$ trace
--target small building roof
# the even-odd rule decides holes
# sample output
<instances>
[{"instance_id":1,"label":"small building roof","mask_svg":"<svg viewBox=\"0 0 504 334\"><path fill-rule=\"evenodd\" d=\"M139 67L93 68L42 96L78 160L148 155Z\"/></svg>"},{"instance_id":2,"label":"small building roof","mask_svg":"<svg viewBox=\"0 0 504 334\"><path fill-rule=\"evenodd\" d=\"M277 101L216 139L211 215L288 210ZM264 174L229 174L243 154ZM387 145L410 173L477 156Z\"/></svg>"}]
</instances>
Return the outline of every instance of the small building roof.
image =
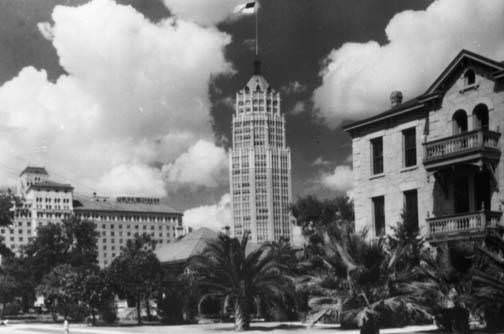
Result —
<instances>
[{"instance_id":1,"label":"small building roof","mask_svg":"<svg viewBox=\"0 0 504 334\"><path fill-rule=\"evenodd\" d=\"M52 181L48 180L44 181L43 181L32 184L28 187L27 192L31 189L42 190L73 190L73 187L69 184L65 184Z\"/></svg>"},{"instance_id":2,"label":"small building roof","mask_svg":"<svg viewBox=\"0 0 504 334\"><path fill-rule=\"evenodd\" d=\"M28 166L20 173L20 176L27 173L34 174L49 175L45 168L44 167Z\"/></svg>"},{"instance_id":3,"label":"small building roof","mask_svg":"<svg viewBox=\"0 0 504 334\"><path fill-rule=\"evenodd\" d=\"M172 263L185 262L192 256L200 254L207 245L209 241L217 239L219 233L208 228L199 228L199 229L174 242L167 244L155 249L155 253L161 263Z\"/></svg>"},{"instance_id":4,"label":"small building roof","mask_svg":"<svg viewBox=\"0 0 504 334\"><path fill-rule=\"evenodd\" d=\"M161 246L154 251L159 260L163 264L173 264L186 262L190 257L201 254L206 247L209 241L216 240L220 233L208 228L202 227L195 231L174 242ZM257 243L247 242L246 253L248 254L260 247Z\"/></svg>"},{"instance_id":5,"label":"small building roof","mask_svg":"<svg viewBox=\"0 0 504 334\"><path fill-rule=\"evenodd\" d=\"M180 211L176 210L169 206L160 202L154 201L150 202L127 202L112 198L112 199L100 197L92 197L76 196L73 205L75 211L81 211L79 212L87 211L110 212L129 212L161 214L170 214L183 215Z\"/></svg>"}]
</instances>

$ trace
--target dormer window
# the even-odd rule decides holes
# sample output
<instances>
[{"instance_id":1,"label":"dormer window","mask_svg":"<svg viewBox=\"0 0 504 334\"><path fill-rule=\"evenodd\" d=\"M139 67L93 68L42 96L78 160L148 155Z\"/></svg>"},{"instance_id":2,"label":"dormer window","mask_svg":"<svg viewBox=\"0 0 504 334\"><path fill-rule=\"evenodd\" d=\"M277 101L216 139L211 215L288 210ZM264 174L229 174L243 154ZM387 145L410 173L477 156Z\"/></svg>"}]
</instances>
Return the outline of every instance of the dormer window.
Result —
<instances>
[{"instance_id":1,"label":"dormer window","mask_svg":"<svg viewBox=\"0 0 504 334\"><path fill-rule=\"evenodd\" d=\"M464 77L465 85L467 86L475 84L476 79L474 70L470 69L469 69L464 73Z\"/></svg>"}]
</instances>

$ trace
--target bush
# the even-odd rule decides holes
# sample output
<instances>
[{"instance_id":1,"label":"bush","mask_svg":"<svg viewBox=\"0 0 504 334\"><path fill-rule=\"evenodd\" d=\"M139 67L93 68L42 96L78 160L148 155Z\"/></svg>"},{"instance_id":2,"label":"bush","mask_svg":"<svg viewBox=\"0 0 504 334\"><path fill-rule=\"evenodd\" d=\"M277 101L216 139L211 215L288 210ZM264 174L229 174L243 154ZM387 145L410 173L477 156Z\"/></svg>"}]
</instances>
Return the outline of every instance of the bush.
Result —
<instances>
[{"instance_id":1,"label":"bush","mask_svg":"<svg viewBox=\"0 0 504 334\"><path fill-rule=\"evenodd\" d=\"M117 319L117 315L116 310L113 299L110 300L110 301L103 303L99 309L98 310L98 314L102 321L103 321L108 324L110 324L114 323Z\"/></svg>"},{"instance_id":2,"label":"bush","mask_svg":"<svg viewBox=\"0 0 504 334\"><path fill-rule=\"evenodd\" d=\"M22 309L22 305L17 301L13 301L13 302L5 304L5 308L3 311L3 315L6 316L11 316L18 315L21 313Z\"/></svg>"},{"instance_id":3,"label":"bush","mask_svg":"<svg viewBox=\"0 0 504 334\"><path fill-rule=\"evenodd\" d=\"M183 322L183 316L182 311L183 301L180 297L178 293L174 291L167 291L164 297L159 298L157 302L157 311L162 323L167 324L178 324Z\"/></svg>"},{"instance_id":4,"label":"bush","mask_svg":"<svg viewBox=\"0 0 504 334\"><path fill-rule=\"evenodd\" d=\"M85 318L86 318L88 314L88 310L85 306L77 304L72 304L68 306L68 316L72 321L77 322L83 322Z\"/></svg>"},{"instance_id":5,"label":"bush","mask_svg":"<svg viewBox=\"0 0 504 334\"><path fill-rule=\"evenodd\" d=\"M500 330L504 329L504 320L503 315L502 317L504 311L503 307L501 307L497 309L493 309L489 307L487 307L484 311L484 317L486 324L486 329L489 330Z\"/></svg>"}]
</instances>

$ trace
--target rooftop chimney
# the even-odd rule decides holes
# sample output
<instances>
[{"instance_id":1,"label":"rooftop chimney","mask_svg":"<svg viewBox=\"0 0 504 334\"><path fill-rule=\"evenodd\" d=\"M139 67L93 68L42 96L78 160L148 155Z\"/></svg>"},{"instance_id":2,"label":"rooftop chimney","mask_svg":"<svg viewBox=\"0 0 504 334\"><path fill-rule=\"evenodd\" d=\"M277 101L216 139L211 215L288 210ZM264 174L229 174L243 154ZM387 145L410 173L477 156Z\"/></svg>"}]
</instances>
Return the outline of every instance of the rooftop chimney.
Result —
<instances>
[{"instance_id":1,"label":"rooftop chimney","mask_svg":"<svg viewBox=\"0 0 504 334\"><path fill-rule=\"evenodd\" d=\"M401 91L393 91L390 96L391 106L392 108L401 104L403 99L403 96Z\"/></svg>"}]
</instances>

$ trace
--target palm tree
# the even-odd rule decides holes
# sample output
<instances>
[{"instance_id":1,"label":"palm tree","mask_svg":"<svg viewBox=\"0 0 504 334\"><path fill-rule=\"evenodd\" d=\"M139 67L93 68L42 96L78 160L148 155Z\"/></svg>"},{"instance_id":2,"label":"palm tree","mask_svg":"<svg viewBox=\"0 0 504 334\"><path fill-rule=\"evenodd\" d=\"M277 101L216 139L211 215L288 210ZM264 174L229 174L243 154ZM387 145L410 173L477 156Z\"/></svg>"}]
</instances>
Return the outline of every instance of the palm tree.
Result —
<instances>
[{"instance_id":1,"label":"palm tree","mask_svg":"<svg viewBox=\"0 0 504 334\"><path fill-rule=\"evenodd\" d=\"M338 311L340 315L340 321L343 327L359 327L361 333L379 333L379 329L384 323L384 317L401 313L407 316L402 320L407 320L409 316L420 316L424 318L428 316L424 307L413 298L413 284L415 276L410 267L401 264L408 253L405 249L409 244L399 241L391 249L384 238L372 240L366 239L366 232L356 233L344 225L334 224L321 233L324 251L323 260L328 270L328 277L333 277L337 283L332 290L314 298L310 301L313 310L317 311L316 316Z\"/></svg>"},{"instance_id":2,"label":"palm tree","mask_svg":"<svg viewBox=\"0 0 504 334\"><path fill-rule=\"evenodd\" d=\"M483 311L485 317L487 328L492 330L504 328L504 321L502 318L502 313L504 310L504 259L503 255L504 249L504 241L500 238L494 236L486 238L486 246L481 246L476 248L477 253L479 260L474 270L472 279L474 292L473 299L475 305L475 309Z\"/></svg>"},{"instance_id":3,"label":"palm tree","mask_svg":"<svg viewBox=\"0 0 504 334\"><path fill-rule=\"evenodd\" d=\"M195 280L204 293L200 299L200 304L208 298L221 298L224 311L230 304L234 311L235 331L249 330L251 315L254 305L265 304L271 306L275 305L282 306L293 291L292 281L285 274L287 267L277 260L275 249L269 244L265 244L247 255L247 243L250 235L246 232L241 240L222 234L215 240L209 242L202 254L191 258L188 269L195 273Z\"/></svg>"},{"instance_id":4,"label":"palm tree","mask_svg":"<svg viewBox=\"0 0 504 334\"><path fill-rule=\"evenodd\" d=\"M474 258L471 245L462 243L456 244L451 244L445 243L437 247L437 254L424 254L420 264L415 271L419 277L414 284L413 298L419 303L425 306L430 314L434 315L438 327L444 331L452 333L469 333L469 306L472 300L472 287L471 280Z\"/></svg>"}]
</instances>

